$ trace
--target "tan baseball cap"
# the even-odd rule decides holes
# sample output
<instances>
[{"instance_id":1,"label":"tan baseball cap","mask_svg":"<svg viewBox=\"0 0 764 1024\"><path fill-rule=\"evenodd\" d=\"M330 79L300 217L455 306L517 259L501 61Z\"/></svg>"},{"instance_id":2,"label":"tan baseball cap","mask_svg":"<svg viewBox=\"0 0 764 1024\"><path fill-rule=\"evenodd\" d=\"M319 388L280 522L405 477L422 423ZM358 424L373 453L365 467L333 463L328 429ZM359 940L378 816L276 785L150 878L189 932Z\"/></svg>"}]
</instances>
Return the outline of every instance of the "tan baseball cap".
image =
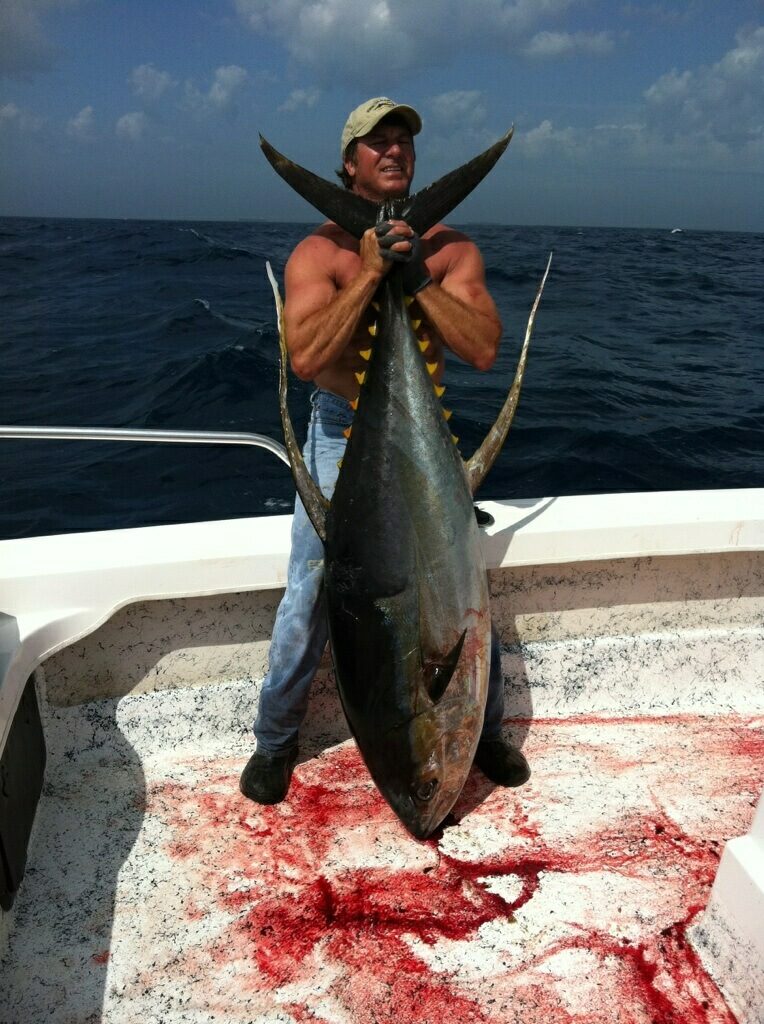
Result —
<instances>
[{"instance_id":1,"label":"tan baseball cap","mask_svg":"<svg viewBox=\"0 0 764 1024\"><path fill-rule=\"evenodd\" d=\"M361 137L369 132L385 117L394 113L402 117L414 136L421 131L422 123L421 117L413 107L396 103L387 97L377 97L366 101L351 112L344 127L341 139L341 158L343 158L348 145L355 139Z\"/></svg>"}]
</instances>

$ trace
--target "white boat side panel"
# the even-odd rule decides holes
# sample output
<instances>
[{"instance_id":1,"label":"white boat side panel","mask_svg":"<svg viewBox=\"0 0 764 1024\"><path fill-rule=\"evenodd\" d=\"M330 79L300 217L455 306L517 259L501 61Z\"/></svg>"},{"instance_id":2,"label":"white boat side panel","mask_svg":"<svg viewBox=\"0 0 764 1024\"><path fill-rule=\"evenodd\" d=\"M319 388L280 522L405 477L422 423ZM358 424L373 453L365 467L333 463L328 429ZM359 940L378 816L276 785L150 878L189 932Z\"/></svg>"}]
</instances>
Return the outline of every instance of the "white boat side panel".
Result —
<instances>
[{"instance_id":1,"label":"white boat side panel","mask_svg":"<svg viewBox=\"0 0 764 1024\"><path fill-rule=\"evenodd\" d=\"M26 649L25 668L76 638L63 627L72 609L90 608L91 629L126 604L142 600L271 589L285 585L291 518L283 516L35 538L0 542L0 611L21 620L25 615L42 616L59 625L56 640L43 650L23 633L19 641ZM495 524L483 535L488 568L553 564L650 555L691 554L709 551L760 550L764 547L764 489L580 496L483 504L495 516ZM8 723L25 681L11 670L0 684L0 740L3 744Z\"/></svg>"},{"instance_id":2,"label":"white boat side panel","mask_svg":"<svg viewBox=\"0 0 764 1024\"><path fill-rule=\"evenodd\" d=\"M740 1024L759 1024L764 1013L764 797L761 797L750 833L727 842L713 886L708 906L688 934L701 959L720 987Z\"/></svg>"},{"instance_id":3,"label":"white boat side panel","mask_svg":"<svg viewBox=\"0 0 764 1024\"><path fill-rule=\"evenodd\" d=\"M70 605L72 593L92 594L94 601L113 601L115 607L134 599L269 588L284 585L291 516L280 516L35 538L0 542L0 588L3 610L12 615L42 606ZM764 549L764 489L577 496L509 502L481 502L495 518L495 524L484 532L487 567L574 562L661 554L691 554L713 551Z\"/></svg>"},{"instance_id":4,"label":"white boat side panel","mask_svg":"<svg viewBox=\"0 0 764 1024\"><path fill-rule=\"evenodd\" d=\"M558 497L525 502L481 502L481 506L495 517L496 524L486 530L486 561L489 568L496 566L537 565L656 555L691 554L715 551L760 550L764 547L764 488L723 491L693 491Z\"/></svg>"},{"instance_id":5,"label":"white boat side panel","mask_svg":"<svg viewBox=\"0 0 764 1024\"><path fill-rule=\"evenodd\" d=\"M656 709L703 711L764 706L764 657L761 644L761 625L764 621L764 555L737 553L495 570L490 573L492 612L504 645L505 673L521 704L512 713L522 715L531 698L537 714L604 712L617 714L620 708L632 713ZM68 645L47 659L43 667L47 700L58 706L169 687L202 686L249 678L257 687L265 674L270 634L281 590L135 603L121 609L94 633ZM76 619L66 624L70 633L77 624Z\"/></svg>"}]
</instances>

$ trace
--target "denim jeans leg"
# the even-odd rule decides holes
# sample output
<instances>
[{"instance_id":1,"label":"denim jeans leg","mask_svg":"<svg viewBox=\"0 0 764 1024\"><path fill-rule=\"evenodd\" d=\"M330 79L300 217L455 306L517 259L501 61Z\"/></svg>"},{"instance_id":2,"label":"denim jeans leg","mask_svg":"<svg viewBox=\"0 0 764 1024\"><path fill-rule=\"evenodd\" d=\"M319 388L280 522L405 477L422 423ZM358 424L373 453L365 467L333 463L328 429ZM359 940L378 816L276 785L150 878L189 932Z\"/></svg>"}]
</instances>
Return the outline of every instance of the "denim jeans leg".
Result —
<instances>
[{"instance_id":1,"label":"denim jeans leg","mask_svg":"<svg viewBox=\"0 0 764 1024\"><path fill-rule=\"evenodd\" d=\"M310 687L324 651L328 637L323 590L323 547L298 496L295 505L287 586L273 628L268 672L263 683L254 731L259 751L274 754L282 753L296 745L300 726L306 713ZM304 452L307 467L327 498L331 498L339 472L337 464L344 454L346 443L343 431L352 421L352 412L347 402L320 390L313 398L313 410ZM491 653L487 702L481 739L494 739L501 735L504 712L504 690L498 633L492 622Z\"/></svg>"},{"instance_id":2,"label":"denim jeans leg","mask_svg":"<svg viewBox=\"0 0 764 1024\"><path fill-rule=\"evenodd\" d=\"M259 751L272 754L282 753L297 745L299 728L306 713L310 688L328 639L328 631L323 593L323 546L310 521L301 500L297 496L292 529L292 542L286 590L277 614L272 634L268 672L263 683L254 731ZM346 441L342 431L352 421L352 412L348 403L326 392L318 392L313 398L313 412L303 455L309 470L328 499L333 493L338 474L337 464L344 452Z\"/></svg>"}]
</instances>

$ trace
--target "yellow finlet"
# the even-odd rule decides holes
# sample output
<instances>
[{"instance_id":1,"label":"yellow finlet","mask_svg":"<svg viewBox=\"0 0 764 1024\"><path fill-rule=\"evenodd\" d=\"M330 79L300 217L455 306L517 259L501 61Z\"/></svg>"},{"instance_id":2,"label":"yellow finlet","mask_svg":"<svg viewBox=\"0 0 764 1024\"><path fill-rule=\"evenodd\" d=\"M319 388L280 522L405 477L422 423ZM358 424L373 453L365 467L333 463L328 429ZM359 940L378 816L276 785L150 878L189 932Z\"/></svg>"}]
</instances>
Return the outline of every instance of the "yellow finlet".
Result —
<instances>
[{"instance_id":1,"label":"yellow finlet","mask_svg":"<svg viewBox=\"0 0 764 1024\"><path fill-rule=\"evenodd\" d=\"M459 441L458 437L452 434L451 436L452 442L456 445L457 445Z\"/></svg>"},{"instance_id":2,"label":"yellow finlet","mask_svg":"<svg viewBox=\"0 0 764 1024\"><path fill-rule=\"evenodd\" d=\"M342 459L337 462L337 468L340 470L343 464L343 460Z\"/></svg>"},{"instance_id":3,"label":"yellow finlet","mask_svg":"<svg viewBox=\"0 0 764 1024\"><path fill-rule=\"evenodd\" d=\"M414 296L405 295L404 298L405 303L407 306L411 305L414 301Z\"/></svg>"},{"instance_id":4,"label":"yellow finlet","mask_svg":"<svg viewBox=\"0 0 764 1024\"><path fill-rule=\"evenodd\" d=\"M351 400L349 403L351 407L354 411L356 411L358 407L358 398L354 399L356 400Z\"/></svg>"},{"instance_id":5,"label":"yellow finlet","mask_svg":"<svg viewBox=\"0 0 764 1024\"><path fill-rule=\"evenodd\" d=\"M366 372L364 371L360 373L356 372L355 376L359 384L359 385L363 385L365 381L366 376Z\"/></svg>"},{"instance_id":6,"label":"yellow finlet","mask_svg":"<svg viewBox=\"0 0 764 1024\"><path fill-rule=\"evenodd\" d=\"M441 398L444 393L446 389L445 386L435 384L434 389L435 393L438 398Z\"/></svg>"},{"instance_id":7,"label":"yellow finlet","mask_svg":"<svg viewBox=\"0 0 764 1024\"><path fill-rule=\"evenodd\" d=\"M423 337L424 338L418 339L418 343L421 351L424 353L429 346L430 342L429 338Z\"/></svg>"},{"instance_id":8,"label":"yellow finlet","mask_svg":"<svg viewBox=\"0 0 764 1024\"><path fill-rule=\"evenodd\" d=\"M438 368L438 362L431 363L427 362L426 365L428 372L431 376L435 374Z\"/></svg>"},{"instance_id":9,"label":"yellow finlet","mask_svg":"<svg viewBox=\"0 0 764 1024\"><path fill-rule=\"evenodd\" d=\"M380 311L380 303L372 299L371 304L371 305L376 311Z\"/></svg>"},{"instance_id":10,"label":"yellow finlet","mask_svg":"<svg viewBox=\"0 0 764 1024\"><path fill-rule=\"evenodd\" d=\"M377 324L376 322L368 326L369 334L374 337L377 335Z\"/></svg>"},{"instance_id":11,"label":"yellow finlet","mask_svg":"<svg viewBox=\"0 0 764 1024\"><path fill-rule=\"evenodd\" d=\"M364 350L359 350L359 353L362 358L367 361L369 360L372 352L371 348Z\"/></svg>"},{"instance_id":12,"label":"yellow finlet","mask_svg":"<svg viewBox=\"0 0 764 1024\"><path fill-rule=\"evenodd\" d=\"M446 421L450 420L450 419L452 415L452 410L450 410L443 408L442 410L444 418Z\"/></svg>"},{"instance_id":13,"label":"yellow finlet","mask_svg":"<svg viewBox=\"0 0 764 1024\"><path fill-rule=\"evenodd\" d=\"M349 426L349 427L343 430L343 434L346 439L350 439L350 438L352 431L352 426Z\"/></svg>"},{"instance_id":14,"label":"yellow finlet","mask_svg":"<svg viewBox=\"0 0 764 1024\"><path fill-rule=\"evenodd\" d=\"M421 326L422 320L420 319L412 319L411 322L412 328L413 328L415 332Z\"/></svg>"}]
</instances>

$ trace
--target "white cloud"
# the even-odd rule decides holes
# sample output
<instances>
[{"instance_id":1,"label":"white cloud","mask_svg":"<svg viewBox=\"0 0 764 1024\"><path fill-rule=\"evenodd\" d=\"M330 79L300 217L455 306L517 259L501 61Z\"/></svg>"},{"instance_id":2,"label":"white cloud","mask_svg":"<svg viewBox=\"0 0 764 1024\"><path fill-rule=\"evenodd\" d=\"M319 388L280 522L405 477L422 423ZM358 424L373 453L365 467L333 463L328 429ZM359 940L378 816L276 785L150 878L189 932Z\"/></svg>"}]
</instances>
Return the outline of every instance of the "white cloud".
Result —
<instances>
[{"instance_id":1,"label":"white cloud","mask_svg":"<svg viewBox=\"0 0 764 1024\"><path fill-rule=\"evenodd\" d=\"M0 127L13 125L19 130L25 132L34 132L40 130L44 123L44 119L18 107L15 103L10 102L0 107Z\"/></svg>"},{"instance_id":2,"label":"white cloud","mask_svg":"<svg viewBox=\"0 0 764 1024\"><path fill-rule=\"evenodd\" d=\"M406 0L370 0L369 4L351 0L233 0L240 16L250 30L280 40L296 62L312 70L319 81L336 82L339 77L359 88L378 81L381 60L387 74L444 65L452 56L469 52L503 52L521 50L528 37L543 21L585 0L460 0L419 0L415 5Z\"/></svg>"},{"instance_id":3,"label":"white cloud","mask_svg":"<svg viewBox=\"0 0 764 1024\"><path fill-rule=\"evenodd\" d=\"M557 126L548 119L528 131L518 131L516 148L531 158L542 158L552 154L581 162L619 163L645 167L701 167L720 170L746 170L760 173L764 164L764 31L764 27L738 33L735 45L714 64L693 69L674 69L658 78L644 93L641 107L627 123L601 123L582 130Z\"/></svg>"},{"instance_id":4,"label":"white cloud","mask_svg":"<svg viewBox=\"0 0 764 1024\"><path fill-rule=\"evenodd\" d=\"M137 112L129 112L120 117L116 122L115 129L118 136L134 141L140 140L144 134L147 124L147 119L145 113L136 111Z\"/></svg>"},{"instance_id":5,"label":"white cloud","mask_svg":"<svg viewBox=\"0 0 764 1024\"><path fill-rule=\"evenodd\" d=\"M80 110L79 113L69 120L67 124L67 133L74 137L84 141L91 139L93 137L95 125L94 110L92 106L88 105Z\"/></svg>"},{"instance_id":6,"label":"white cloud","mask_svg":"<svg viewBox=\"0 0 764 1024\"><path fill-rule=\"evenodd\" d=\"M13 103L8 103L0 107L0 123L5 122L9 122L13 120L17 120L20 116L21 112L19 108Z\"/></svg>"},{"instance_id":7,"label":"white cloud","mask_svg":"<svg viewBox=\"0 0 764 1024\"><path fill-rule=\"evenodd\" d=\"M563 32L542 31L533 36L524 49L526 55L532 57L557 57L574 53L604 54L609 52L613 49L614 43L612 36L609 32L590 33L584 32L569 33Z\"/></svg>"},{"instance_id":8,"label":"white cloud","mask_svg":"<svg viewBox=\"0 0 764 1024\"><path fill-rule=\"evenodd\" d=\"M278 111L283 112L292 112L304 107L309 109L314 107L320 96L320 90L314 87L306 89L297 89L293 90L284 102L278 107Z\"/></svg>"},{"instance_id":9,"label":"white cloud","mask_svg":"<svg viewBox=\"0 0 764 1024\"><path fill-rule=\"evenodd\" d=\"M26 78L36 72L44 71L51 68L56 51L46 36L42 23L43 16L49 11L65 7L76 6L78 0L1 0L0 5L0 76Z\"/></svg>"},{"instance_id":10,"label":"white cloud","mask_svg":"<svg viewBox=\"0 0 764 1024\"><path fill-rule=\"evenodd\" d=\"M556 129L550 120L545 119L536 127L524 133L518 133L518 148L527 155L535 158L544 156L550 152L561 151L573 156L578 147L576 132L572 128Z\"/></svg>"},{"instance_id":11,"label":"white cloud","mask_svg":"<svg viewBox=\"0 0 764 1024\"><path fill-rule=\"evenodd\" d=\"M695 70L673 70L659 78L645 93L647 125L656 136L668 141L692 138L712 140L737 151L760 135L764 121L764 27L738 32L735 45L715 64Z\"/></svg>"},{"instance_id":12,"label":"white cloud","mask_svg":"<svg viewBox=\"0 0 764 1024\"><path fill-rule=\"evenodd\" d=\"M452 126L457 124L466 127L476 127L484 123L486 116L486 109L482 99L482 92L475 90L456 90L444 93L431 98L429 104L435 121L444 126Z\"/></svg>"},{"instance_id":13,"label":"white cloud","mask_svg":"<svg viewBox=\"0 0 764 1024\"><path fill-rule=\"evenodd\" d=\"M133 69L129 79L135 95L144 100L150 102L158 100L164 93L177 84L168 72L156 69L152 64L143 64Z\"/></svg>"},{"instance_id":14,"label":"white cloud","mask_svg":"<svg viewBox=\"0 0 764 1024\"><path fill-rule=\"evenodd\" d=\"M234 95L242 87L248 76L245 69L237 65L230 65L216 69L215 78L208 95L209 103L218 108L223 108L229 105Z\"/></svg>"},{"instance_id":15,"label":"white cloud","mask_svg":"<svg viewBox=\"0 0 764 1024\"><path fill-rule=\"evenodd\" d=\"M236 96L241 90L248 77L248 73L243 67L236 65L221 66L215 71L213 81L207 93L200 92L191 82L186 82L186 94L187 100L191 107L202 113L207 113L224 110L231 107Z\"/></svg>"}]
</instances>

